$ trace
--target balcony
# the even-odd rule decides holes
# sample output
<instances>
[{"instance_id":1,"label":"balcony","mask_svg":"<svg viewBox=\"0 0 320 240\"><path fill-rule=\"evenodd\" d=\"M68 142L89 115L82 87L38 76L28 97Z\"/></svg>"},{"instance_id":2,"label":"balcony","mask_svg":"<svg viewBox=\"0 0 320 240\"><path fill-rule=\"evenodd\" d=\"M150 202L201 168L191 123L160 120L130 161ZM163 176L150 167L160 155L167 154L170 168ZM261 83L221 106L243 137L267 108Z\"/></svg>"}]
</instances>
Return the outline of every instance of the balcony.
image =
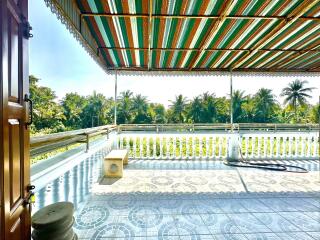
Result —
<instances>
[{"instance_id":1,"label":"balcony","mask_svg":"<svg viewBox=\"0 0 320 240\"><path fill-rule=\"evenodd\" d=\"M68 134L58 134L53 138L60 142L86 141L90 145L80 146L61 154L32 165L32 182L37 186L35 210L53 202L62 201L70 201L74 203L77 210L75 214L75 229L81 239L246 239L319 239L320 235L319 220L320 216L319 140L319 129L314 126L303 126L293 129L287 126L203 125L142 125L132 126L123 125L116 128L101 128ZM310 172L302 173L272 171L250 168L235 168L223 164L229 153L234 137L238 140L243 158L256 162L284 163L306 168ZM123 179L102 179L102 160L112 148L127 148L130 154L129 165L125 167ZM48 139L32 139L35 145L34 152L43 152L58 144ZM101 136L90 141L89 137L97 134Z\"/></svg>"}]
</instances>

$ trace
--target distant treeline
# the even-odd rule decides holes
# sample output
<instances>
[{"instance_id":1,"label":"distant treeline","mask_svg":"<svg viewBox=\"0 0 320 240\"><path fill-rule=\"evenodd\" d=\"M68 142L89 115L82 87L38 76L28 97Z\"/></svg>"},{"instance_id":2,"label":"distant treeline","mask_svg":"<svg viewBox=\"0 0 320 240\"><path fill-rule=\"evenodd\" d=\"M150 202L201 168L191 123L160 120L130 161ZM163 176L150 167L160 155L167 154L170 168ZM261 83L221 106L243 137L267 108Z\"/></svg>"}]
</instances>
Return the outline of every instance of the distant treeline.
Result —
<instances>
[{"instance_id":1,"label":"distant treeline","mask_svg":"<svg viewBox=\"0 0 320 240\"><path fill-rule=\"evenodd\" d=\"M48 87L39 86L39 78L30 75L30 89L31 97L34 103L34 123L32 126L32 134L39 134L50 133L82 128L113 123L114 115L114 99L111 97L107 98L102 94L94 92L88 96L82 96L76 93L68 93L59 103L54 91ZM149 102L147 97L138 94L134 95L130 90L121 92L117 101L117 124L176 123L225 123L230 122L230 96L222 97L218 97L213 93L207 92L193 98L189 99L180 94L174 100L170 101L172 103L167 110L162 104ZM243 91L239 90L233 91L233 115L234 123L252 122L261 123L317 123L319 118L319 104L315 105L308 104L308 98L311 98L310 94L314 88L306 86L309 82L297 80L293 80L287 87L283 89L281 95L286 101L279 103L271 89L263 88L259 89L254 95L248 95Z\"/></svg>"}]
</instances>

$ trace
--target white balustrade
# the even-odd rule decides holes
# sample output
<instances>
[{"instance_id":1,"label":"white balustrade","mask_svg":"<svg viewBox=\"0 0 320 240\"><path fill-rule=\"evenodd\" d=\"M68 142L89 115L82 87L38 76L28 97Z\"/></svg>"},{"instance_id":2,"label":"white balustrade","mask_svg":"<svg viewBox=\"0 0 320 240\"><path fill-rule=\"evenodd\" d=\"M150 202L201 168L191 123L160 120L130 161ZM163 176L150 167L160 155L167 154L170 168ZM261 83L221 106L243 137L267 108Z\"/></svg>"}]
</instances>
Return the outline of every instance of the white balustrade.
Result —
<instances>
[{"instance_id":1,"label":"white balustrade","mask_svg":"<svg viewBox=\"0 0 320 240\"><path fill-rule=\"evenodd\" d=\"M227 151L229 142L228 140L232 133L148 133L140 133L129 132L127 133L122 133L118 135L118 139L119 146L130 150L130 158L135 159L222 159L226 159L228 155ZM319 157L319 138L318 133L314 132L306 133L307 132L287 133L283 133L249 132L240 134L239 148L242 156L246 159L311 159L315 159Z\"/></svg>"}]
</instances>

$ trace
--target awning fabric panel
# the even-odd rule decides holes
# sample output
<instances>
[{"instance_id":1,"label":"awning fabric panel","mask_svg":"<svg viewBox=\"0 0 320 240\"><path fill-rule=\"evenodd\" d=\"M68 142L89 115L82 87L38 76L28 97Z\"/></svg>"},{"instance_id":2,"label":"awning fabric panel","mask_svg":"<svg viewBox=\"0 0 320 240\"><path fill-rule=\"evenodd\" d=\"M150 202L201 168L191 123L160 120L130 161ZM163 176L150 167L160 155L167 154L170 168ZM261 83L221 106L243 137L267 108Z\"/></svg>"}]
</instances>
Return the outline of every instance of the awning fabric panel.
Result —
<instances>
[{"instance_id":1,"label":"awning fabric panel","mask_svg":"<svg viewBox=\"0 0 320 240\"><path fill-rule=\"evenodd\" d=\"M270 0L266 1L246 0L237 1L227 0L123 0L45 0L59 15L68 26L75 32L78 39L85 42L86 48L97 61L107 70L152 71L227 71L231 69L237 71L301 71L320 72L320 0Z\"/></svg>"}]
</instances>

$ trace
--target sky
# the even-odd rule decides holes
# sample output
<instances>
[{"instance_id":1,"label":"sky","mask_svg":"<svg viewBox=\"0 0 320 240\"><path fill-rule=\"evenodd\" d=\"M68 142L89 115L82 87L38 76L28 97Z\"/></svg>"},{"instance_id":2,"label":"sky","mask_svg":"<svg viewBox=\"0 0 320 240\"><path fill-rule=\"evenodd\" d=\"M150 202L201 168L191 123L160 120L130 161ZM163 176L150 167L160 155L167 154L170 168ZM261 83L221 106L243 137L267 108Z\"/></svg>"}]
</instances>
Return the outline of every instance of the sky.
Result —
<instances>
[{"instance_id":1,"label":"sky","mask_svg":"<svg viewBox=\"0 0 320 240\"><path fill-rule=\"evenodd\" d=\"M40 0L33 0L29 2L29 18L34 37L30 39L30 64L29 73L41 79L39 83L40 85L49 87L54 90L60 101L66 93L72 92L76 92L82 95L89 95L96 91L103 94L107 97L114 97L114 77L105 73L73 37L66 28L45 5L44 1ZM215 93L217 97L229 95L229 77L207 76L175 76L171 77L137 76L118 76L118 93L126 90L130 90L136 94L141 94L148 97L150 102L162 103L166 106L171 105L169 100L173 100L177 95L181 94L190 99L205 92ZM279 97L282 89L288 85L288 83L296 79L295 77L238 77L233 77L233 88L244 90L246 94L253 94L260 88L270 88L277 97L279 102L282 103L283 99ZM307 78L299 77L300 80L308 80L309 86L318 88L313 91L310 103L314 104L318 102L320 91L320 77L309 77Z\"/></svg>"}]
</instances>

